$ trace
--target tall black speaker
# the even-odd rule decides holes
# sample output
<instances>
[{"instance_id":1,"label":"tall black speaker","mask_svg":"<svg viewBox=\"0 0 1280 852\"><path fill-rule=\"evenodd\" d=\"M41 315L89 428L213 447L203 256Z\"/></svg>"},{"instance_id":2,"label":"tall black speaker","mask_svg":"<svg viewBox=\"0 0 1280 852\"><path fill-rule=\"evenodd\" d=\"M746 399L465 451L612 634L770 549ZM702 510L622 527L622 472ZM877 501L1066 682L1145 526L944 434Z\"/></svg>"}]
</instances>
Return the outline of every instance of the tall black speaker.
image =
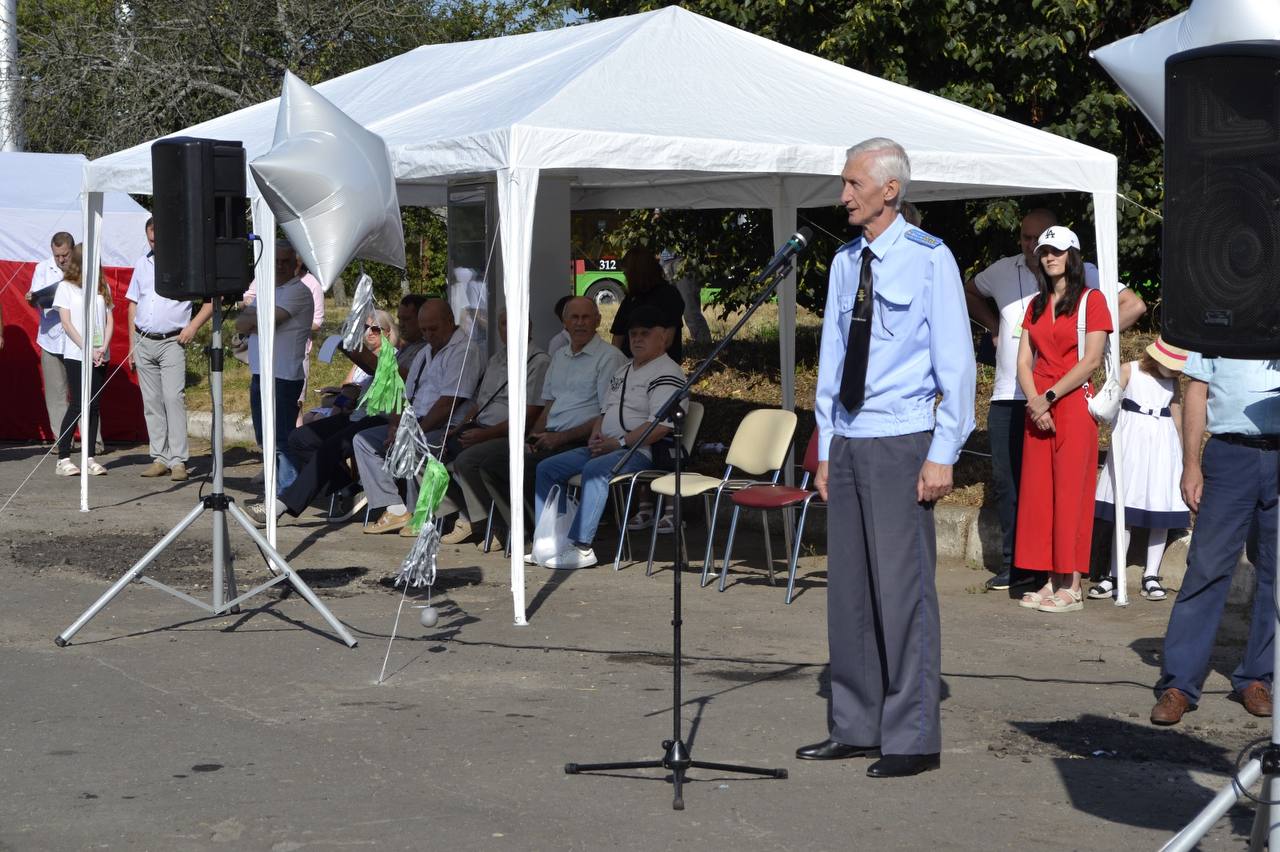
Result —
<instances>
[{"instance_id":1,"label":"tall black speaker","mask_svg":"<svg viewBox=\"0 0 1280 852\"><path fill-rule=\"evenodd\" d=\"M1225 44L1186 51L1168 57L1165 76L1165 214L1163 226L1162 292L1163 337L1171 343L1210 355L1239 358L1280 358L1280 41Z\"/></svg>"},{"instance_id":2,"label":"tall black speaker","mask_svg":"<svg viewBox=\"0 0 1280 852\"><path fill-rule=\"evenodd\" d=\"M248 235L245 151L241 143L188 137L173 137L152 144L155 286L159 295L181 300L243 294L252 279L252 252Z\"/></svg>"}]
</instances>

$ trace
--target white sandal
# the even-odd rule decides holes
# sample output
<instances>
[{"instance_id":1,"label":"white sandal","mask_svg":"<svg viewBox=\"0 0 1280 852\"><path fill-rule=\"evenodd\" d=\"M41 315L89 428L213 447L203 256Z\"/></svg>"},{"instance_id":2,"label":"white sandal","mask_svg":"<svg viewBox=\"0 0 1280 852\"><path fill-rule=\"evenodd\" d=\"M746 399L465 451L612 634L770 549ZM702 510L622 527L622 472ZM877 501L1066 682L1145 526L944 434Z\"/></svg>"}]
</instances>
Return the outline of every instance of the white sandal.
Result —
<instances>
[{"instance_id":1,"label":"white sandal","mask_svg":"<svg viewBox=\"0 0 1280 852\"><path fill-rule=\"evenodd\" d=\"M1042 601L1036 611L1050 613L1062 613L1083 610L1083 597L1080 591L1064 587L1056 590ZM1065 592L1067 598L1066 602L1059 596Z\"/></svg>"},{"instance_id":2,"label":"white sandal","mask_svg":"<svg viewBox=\"0 0 1280 852\"><path fill-rule=\"evenodd\" d=\"M97 476L107 475L108 472L106 468L91 457L88 460L86 467L90 475Z\"/></svg>"},{"instance_id":3,"label":"white sandal","mask_svg":"<svg viewBox=\"0 0 1280 852\"><path fill-rule=\"evenodd\" d=\"M55 469L55 474L59 476L78 476L81 470L68 458L58 459Z\"/></svg>"},{"instance_id":4,"label":"white sandal","mask_svg":"<svg viewBox=\"0 0 1280 852\"><path fill-rule=\"evenodd\" d=\"M627 525L627 529L633 531L639 531L648 529L654 524L654 513L652 504L638 508Z\"/></svg>"}]
</instances>

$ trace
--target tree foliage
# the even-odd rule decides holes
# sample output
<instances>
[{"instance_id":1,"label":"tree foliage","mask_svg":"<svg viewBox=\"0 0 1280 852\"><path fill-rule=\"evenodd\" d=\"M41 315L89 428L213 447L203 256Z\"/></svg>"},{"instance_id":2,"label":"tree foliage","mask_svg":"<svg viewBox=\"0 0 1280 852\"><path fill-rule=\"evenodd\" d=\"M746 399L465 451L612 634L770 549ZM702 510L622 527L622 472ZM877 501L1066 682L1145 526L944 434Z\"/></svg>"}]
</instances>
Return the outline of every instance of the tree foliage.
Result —
<instances>
[{"instance_id":1,"label":"tree foliage","mask_svg":"<svg viewBox=\"0 0 1280 852\"><path fill-rule=\"evenodd\" d=\"M472 40L560 25L568 0L188 0L19 0L19 61L22 78L21 114L29 151L76 152L99 157L278 96L286 68L312 84L378 63L424 44ZM404 276L413 291L439 289L443 282L444 228L441 219L427 210L406 208L405 220L409 267ZM367 264L380 295L389 298L401 290L402 273L379 264Z\"/></svg>"},{"instance_id":2,"label":"tree foliage","mask_svg":"<svg viewBox=\"0 0 1280 852\"><path fill-rule=\"evenodd\" d=\"M1158 275L1159 220L1142 208L1159 209L1163 194L1162 140L1088 52L1183 11L1186 0L1115 0L859 0L771 0L686 0L685 8L839 63L1108 151L1119 158L1119 192L1132 203L1118 202L1121 277L1153 299ZM772 255L772 234L767 211L665 211L660 217L643 211L630 218L620 238L682 249L712 282L731 284L724 294L730 307L748 296L733 287ZM924 204L925 228L947 240L969 273L1016 249L1015 233L1021 209L1042 204L1056 208L1066 223L1079 225L1082 238L1091 242L1089 199L1077 194ZM801 266L800 303L819 307L825 297L826 262L836 244L852 235L838 209L803 211L813 225L832 234ZM592 17L601 18L650 10L669 3L628 0L598 0L589 4ZM833 203L840 190L833 180Z\"/></svg>"}]
</instances>

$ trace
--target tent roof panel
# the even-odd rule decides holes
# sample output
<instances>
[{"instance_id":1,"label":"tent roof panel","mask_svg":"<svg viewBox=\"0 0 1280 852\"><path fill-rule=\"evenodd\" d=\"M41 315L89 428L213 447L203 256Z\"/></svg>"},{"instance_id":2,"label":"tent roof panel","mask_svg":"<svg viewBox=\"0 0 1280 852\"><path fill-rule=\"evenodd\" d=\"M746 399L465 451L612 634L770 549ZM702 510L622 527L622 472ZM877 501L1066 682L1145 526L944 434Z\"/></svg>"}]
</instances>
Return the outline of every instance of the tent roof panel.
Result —
<instances>
[{"instance_id":1,"label":"tent roof panel","mask_svg":"<svg viewBox=\"0 0 1280 852\"><path fill-rule=\"evenodd\" d=\"M1115 157L1081 144L841 66L674 7L558 30L456 44L430 45L318 85L317 89L355 119L386 139L399 181L425 185L517 165L595 175L597 182L617 172L631 182L637 172L649 172L655 185L673 174L693 173L794 175L803 185L814 175L838 175L849 144L871 136L889 136L903 143L912 157L917 199L927 185L930 198L967 196L978 186L1017 188L1024 192L1057 189L1104 191L1114 187ZM183 134L243 141L251 160L271 147L278 100L274 99L184 130ZM91 163L90 187L150 191L149 147L146 143ZM716 207L739 203L729 181L718 185Z\"/></svg>"}]
</instances>

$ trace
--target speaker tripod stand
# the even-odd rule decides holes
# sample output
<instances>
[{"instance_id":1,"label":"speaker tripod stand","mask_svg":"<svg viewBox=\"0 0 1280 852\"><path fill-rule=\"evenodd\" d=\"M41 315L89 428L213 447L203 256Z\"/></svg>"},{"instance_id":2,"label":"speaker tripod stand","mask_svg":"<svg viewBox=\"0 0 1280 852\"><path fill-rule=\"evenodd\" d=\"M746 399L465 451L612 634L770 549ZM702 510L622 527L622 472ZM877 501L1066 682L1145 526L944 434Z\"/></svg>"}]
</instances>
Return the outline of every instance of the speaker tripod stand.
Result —
<instances>
[{"instance_id":1,"label":"speaker tripod stand","mask_svg":"<svg viewBox=\"0 0 1280 852\"><path fill-rule=\"evenodd\" d=\"M212 491L99 598L54 640L58 647L66 646L74 635L113 600L127 585L136 580L155 587L214 615L238 612L242 602L276 585L288 583L315 609L348 647L356 647L357 641L260 532L249 517L224 493L223 430L223 374L224 354L221 337L223 319L221 297L213 296L212 337L210 348L210 379L213 401L212 436ZM146 575L147 568L187 529L206 511L212 512L212 577L210 602L203 601ZM243 528L262 554L272 578L238 596L228 532L227 514Z\"/></svg>"}]
</instances>

